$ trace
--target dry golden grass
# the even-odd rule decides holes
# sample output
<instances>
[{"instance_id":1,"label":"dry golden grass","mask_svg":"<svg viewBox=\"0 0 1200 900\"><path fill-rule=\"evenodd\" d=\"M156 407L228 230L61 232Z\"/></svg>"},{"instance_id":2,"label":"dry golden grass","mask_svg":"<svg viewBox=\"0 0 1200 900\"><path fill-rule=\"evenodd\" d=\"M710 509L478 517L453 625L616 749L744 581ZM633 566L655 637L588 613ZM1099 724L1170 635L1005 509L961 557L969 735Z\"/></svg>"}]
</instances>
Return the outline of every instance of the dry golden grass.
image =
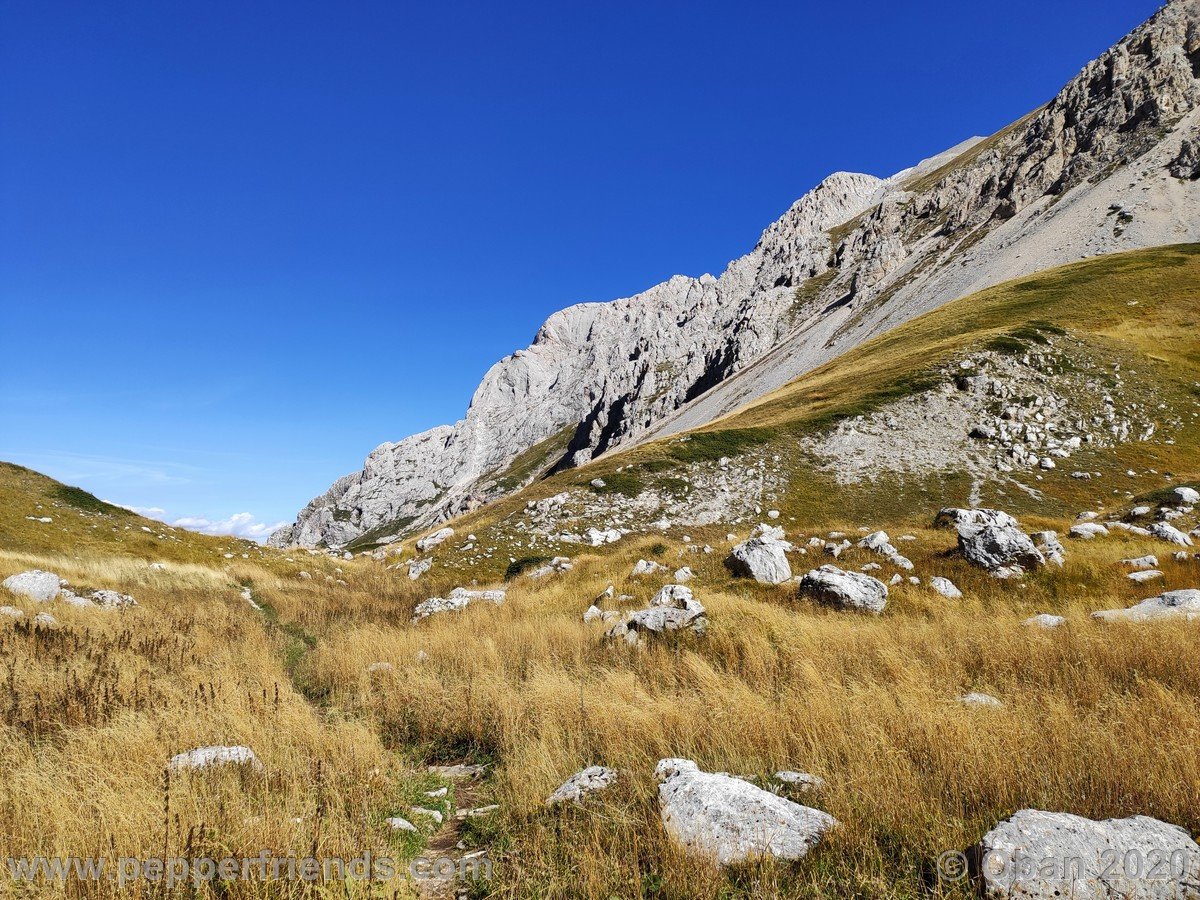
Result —
<instances>
[{"instance_id":1,"label":"dry golden grass","mask_svg":"<svg viewBox=\"0 0 1200 900\"><path fill-rule=\"evenodd\" d=\"M479 835L499 850L497 896L836 896L913 897L926 890L938 852L967 846L1016 809L1031 806L1100 817L1141 813L1200 829L1200 661L1193 652L1200 627L1179 624L1136 628L1103 626L1089 619L1092 610L1127 604L1150 593L1129 583L1115 560L1164 547L1115 537L1102 543L1071 542L1068 568L1031 577L1022 591L945 556L954 539L947 531L921 531L911 555L920 573L949 575L968 595L950 602L924 587L897 587L885 616L874 618L819 609L786 588L752 588L729 580L719 565L720 554L686 556L700 575L693 587L711 612L709 635L654 644L640 652L604 641L601 625L583 625L579 614L609 581L643 599L660 583L622 578L647 545L584 561L570 576L549 583L515 580L507 604L392 628L364 623L329 639L308 659L309 675L335 705L369 714L393 740L426 747L431 755L469 750L501 763L493 786L504 818ZM816 856L795 867L752 867L727 877L676 856L657 821L652 767L667 755L694 758L706 769L762 776L787 767L821 774L830 786L813 801L844 824ZM546 812L542 801L567 775L591 763L622 769L623 784L582 811ZM1023 618L1046 610L1067 616L1068 626L1050 633L1022 627ZM1167 588L1195 585L1197 564L1165 562ZM955 700L972 689L1001 697L1003 710L971 709ZM390 660L396 669L383 677L364 674L371 661ZM872 559L858 550L848 565Z\"/></svg>"}]
</instances>

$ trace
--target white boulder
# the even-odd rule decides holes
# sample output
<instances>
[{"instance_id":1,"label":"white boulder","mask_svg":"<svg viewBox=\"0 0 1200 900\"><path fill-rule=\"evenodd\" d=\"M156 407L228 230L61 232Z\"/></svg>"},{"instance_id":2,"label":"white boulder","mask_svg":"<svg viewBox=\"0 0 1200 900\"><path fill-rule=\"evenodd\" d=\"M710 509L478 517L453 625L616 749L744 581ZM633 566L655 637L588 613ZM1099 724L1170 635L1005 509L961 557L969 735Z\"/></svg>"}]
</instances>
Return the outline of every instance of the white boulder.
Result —
<instances>
[{"instance_id":1,"label":"white boulder","mask_svg":"<svg viewBox=\"0 0 1200 900\"><path fill-rule=\"evenodd\" d=\"M735 576L752 578L759 583L775 585L791 580L792 574L786 553L787 545L778 539L764 537L750 539L734 547L726 561L726 566Z\"/></svg>"},{"instance_id":2,"label":"white boulder","mask_svg":"<svg viewBox=\"0 0 1200 900\"><path fill-rule=\"evenodd\" d=\"M951 580L940 576L929 579L929 586L935 591L944 597L951 599L961 599L964 595Z\"/></svg>"},{"instance_id":3,"label":"white boulder","mask_svg":"<svg viewBox=\"0 0 1200 900\"><path fill-rule=\"evenodd\" d=\"M663 759L656 767L661 817L669 837L688 852L723 865L767 857L789 860L802 859L838 822L827 813L794 803L733 776L701 772L693 761L682 759Z\"/></svg>"},{"instance_id":4,"label":"white boulder","mask_svg":"<svg viewBox=\"0 0 1200 900\"><path fill-rule=\"evenodd\" d=\"M826 565L805 574L800 582L801 589L811 594L819 601L826 604L863 610L878 614L885 608L888 597L888 588L886 584L866 574L844 571L832 565Z\"/></svg>"},{"instance_id":5,"label":"white boulder","mask_svg":"<svg viewBox=\"0 0 1200 900\"><path fill-rule=\"evenodd\" d=\"M264 768L256 755L248 746L209 746L197 748L175 755L168 761L168 768L174 772L205 769L216 766L231 765L247 765L258 772Z\"/></svg>"},{"instance_id":6,"label":"white boulder","mask_svg":"<svg viewBox=\"0 0 1200 900\"><path fill-rule=\"evenodd\" d=\"M1098 611L1092 614L1094 618L1104 621L1144 622L1153 620L1170 619L1200 620L1200 590L1191 589L1166 592L1161 595L1147 599L1130 608Z\"/></svg>"},{"instance_id":7,"label":"white boulder","mask_svg":"<svg viewBox=\"0 0 1200 900\"><path fill-rule=\"evenodd\" d=\"M56 597L63 583L61 578L55 574L35 569L10 576L2 582L2 586L14 594L39 602L48 602Z\"/></svg>"},{"instance_id":8,"label":"white boulder","mask_svg":"<svg viewBox=\"0 0 1200 900\"><path fill-rule=\"evenodd\" d=\"M421 552L429 550L441 544L454 534L454 529L449 527L445 527L435 532L424 537L416 542L416 549Z\"/></svg>"},{"instance_id":9,"label":"white boulder","mask_svg":"<svg viewBox=\"0 0 1200 900\"><path fill-rule=\"evenodd\" d=\"M1171 525L1165 522L1156 522L1148 527L1148 530L1151 535L1180 546L1193 546L1193 541L1188 535Z\"/></svg>"}]
</instances>

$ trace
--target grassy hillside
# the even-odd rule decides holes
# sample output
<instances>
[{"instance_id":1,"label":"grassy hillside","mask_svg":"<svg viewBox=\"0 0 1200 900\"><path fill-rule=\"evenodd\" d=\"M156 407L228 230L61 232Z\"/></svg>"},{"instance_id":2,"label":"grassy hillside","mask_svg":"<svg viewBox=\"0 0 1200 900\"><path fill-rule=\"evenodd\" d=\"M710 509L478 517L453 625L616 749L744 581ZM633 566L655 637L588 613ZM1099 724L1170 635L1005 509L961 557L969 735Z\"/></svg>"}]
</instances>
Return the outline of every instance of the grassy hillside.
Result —
<instances>
[{"instance_id":1,"label":"grassy hillside","mask_svg":"<svg viewBox=\"0 0 1200 900\"><path fill-rule=\"evenodd\" d=\"M916 320L698 433L649 444L537 482L517 495L452 523L456 535L427 554L433 566L415 582L407 576L411 539L349 560L174 532L12 466L0 469L0 576L39 566L84 587L110 587L138 597L138 609L112 612L45 605L61 622L54 630L0 617L0 642L9 671L0 757L3 851L138 855L158 846L336 852L485 849L495 864L493 880L468 886L473 896L626 898L967 898L970 886L938 878L938 854L968 846L1012 811L1029 806L1098 818L1145 813L1200 832L1200 663L1195 652L1200 623L1102 626L1089 613L1129 605L1166 589L1200 587L1200 561L1167 543L1118 531L1093 541L1067 540L1067 563L999 582L956 555L954 533L930 527L939 506L980 498L1020 514L1024 529L1068 530L1080 510L1123 516L1136 503L1165 503L1172 487L1199 481L1200 247L1178 247L1087 261L987 291ZM1045 333L1114 365L1181 419L1168 433L1078 454L1057 470L1014 473L1039 489L1039 499L1001 480L981 486L957 472L844 484L818 468L801 443L838 423L926 389L936 369L987 347L1020 353ZM807 539L886 528L913 563L879 618L820 608L789 583L774 588L731 578L722 561L761 516L662 527L623 512L631 533L599 548L536 537L529 503L571 491L595 509L635 504L650 491L693 499L724 456L731 470L761 463L787 476L770 491L789 538L806 549L790 557L797 574L831 560ZM683 856L667 839L658 815L653 764L666 756L692 757L705 769L761 778L783 768L820 774L827 787L798 799L832 813L842 824L802 863L716 869ZM709 632L628 647L581 617L610 584L606 609L637 610L684 564L710 619ZM440 784L425 766L466 761L490 766L482 783L452 784L441 809L497 803L498 810L398 842L382 823ZM202 743L247 743L264 760L266 774L218 772L161 784L168 756ZM294 885L231 885L140 896L407 896L412 885L397 882L378 892L343 883L305 894ZM570 774L593 763L620 769L619 783L579 808L547 809L543 800ZM507 588L507 600L410 623L416 603L470 585ZM1120 559L1156 553L1164 577L1145 588L1130 582ZM533 579L534 559L568 554L573 570ZM1037 612L1064 615L1066 626L1046 632L1021 624ZM969 708L956 699L973 690L999 697L1001 709ZM965 597L950 601L927 587L932 576L950 577ZM836 563L854 571L883 558L851 548ZM632 577L639 558L667 565L665 575ZM1100 474L1089 481L1070 478L1073 467ZM42 606L0 595L30 614ZM113 896L105 887L64 896Z\"/></svg>"}]
</instances>

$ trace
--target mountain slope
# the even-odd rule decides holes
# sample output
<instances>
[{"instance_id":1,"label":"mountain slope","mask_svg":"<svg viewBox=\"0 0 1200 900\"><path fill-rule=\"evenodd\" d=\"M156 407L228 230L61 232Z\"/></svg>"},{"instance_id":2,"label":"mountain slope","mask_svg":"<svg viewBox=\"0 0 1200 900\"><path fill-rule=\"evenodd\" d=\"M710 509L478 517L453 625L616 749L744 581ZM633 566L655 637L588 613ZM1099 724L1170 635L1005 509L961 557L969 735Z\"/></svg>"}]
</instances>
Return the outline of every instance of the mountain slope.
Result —
<instances>
[{"instance_id":1,"label":"mountain slope","mask_svg":"<svg viewBox=\"0 0 1200 900\"><path fill-rule=\"evenodd\" d=\"M1071 81L1049 104L988 139L888 180L838 172L803 198L765 232L753 252L731 264L721 277L675 278L631 299L572 307L549 318L530 348L496 363L476 392L465 420L374 450L361 472L340 479L272 539L277 544L342 546L360 538L388 539L487 503L551 469L578 465L628 442L704 425L904 321L987 285L1086 255L1200 239L1200 184L1194 146L1200 91L1200 0L1175 0Z\"/></svg>"},{"instance_id":2,"label":"mountain slope","mask_svg":"<svg viewBox=\"0 0 1200 900\"><path fill-rule=\"evenodd\" d=\"M607 546L656 535L721 546L728 531L760 520L768 508L815 531L853 521L869 527L920 527L942 506L993 505L1016 513L1066 518L1112 494L1118 503L1163 486L1200 479L1200 305L1200 245L1183 245L1094 258L1003 284L929 312L845 354L758 401L701 429L617 451L580 469L562 472L450 523L457 534L434 551L418 552L407 539L385 550L404 559L433 559L432 571L452 571L461 582L499 578L514 560L607 552ZM979 426L995 434L972 435Z\"/></svg>"}]
</instances>

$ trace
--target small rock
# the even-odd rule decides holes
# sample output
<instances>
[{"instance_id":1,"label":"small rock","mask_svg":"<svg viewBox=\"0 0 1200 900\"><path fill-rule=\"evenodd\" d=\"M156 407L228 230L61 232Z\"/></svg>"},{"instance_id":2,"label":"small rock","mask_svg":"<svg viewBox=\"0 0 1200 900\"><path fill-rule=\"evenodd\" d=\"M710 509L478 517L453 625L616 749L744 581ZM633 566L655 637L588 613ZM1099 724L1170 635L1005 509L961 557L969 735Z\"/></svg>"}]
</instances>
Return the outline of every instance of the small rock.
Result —
<instances>
[{"instance_id":1,"label":"small rock","mask_svg":"<svg viewBox=\"0 0 1200 900\"><path fill-rule=\"evenodd\" d=\"M1109 533L1108 529L1097 523L1090 522L1072 526L1069 531L1069 536L1073 538L1085 540L1091 540L1099 536L1107 536Z\"/></svg>"},{"instance_id":2,"label":"small rock","mask_svg":"<svg viewBox=\"0 0 1200 900\"><path fill-rule=\"evenodd\" d=\"M938 593L949 599L961 599L963 596L962 592L949 579L938 576L930 579L929 586Z\"/></svg>"},{"instance_id":3,"label":"small rock","mask_svg":"<svg viewBox=\"0 0 1200 900\"><path fill-rule=\"evenodd\" d=\"M821 791L825 786L825 781L819 776L807 773L786 770L777 772L773 776L776 781L789 786L803 793Z\"/></svg>"},{"instance_id":4,"label":"small rock","mask_svg":"<svg viewBox=\"0 0 1200 900\"><path fill-rule=\"evenodd\" d=\"M971 692L958 698L958 702L965 705L979 707L998 708L1003 706L1002 701L995 697L987 694L975 692Z\"/></svg>"},{"instance_id":5,"label":"small rock","mask_svg":"<svg viewBox=\"0 0 1200 900\"><path fill-rule=\"evenodd\" d=\"M657 562L641 559L639 559L632 568L631 576L636 577L657 575L668 571L667 567Z\"/></svg>"},{"instance_id":6,"label":"small rock","mask_svg":"<svg viewBox=\"0 0 1200 900\"><path fill-rule=\"evenodd\" d=\"M1189 536L1173 526L1164 522L1157 522L1149 526L1148 531L1154 536L1180 546L1193 546L1193 541Z\"/></svg>"},{"instance_id":7,"label":"small rock","mask_svg":"<svg viewBox=\"0 0 1200 900\"><path fill-rule=\"evenodd\" d=\"M408 820L398 816L394 816L385 819L385 824L393 830L410 832L414 832L418 831L417 827Z\"/></svg>"},{"instance_id":8,"label":"small rock","mask_svg":"<svg viewBox=\"0 0 1200 900\"><path fill-rule=\"evenodd\" d=\"M1059 627L1065 623L1065 618L1061 616L1043 613L1032 617L1025 620L1023 624L1027 627L1035 627L1045 629L1051 629Z\"/></svg>"},{"instance_id":9,"label":"small rock","mask_svg":"<svg viewBox=\"0 0 1200 900\"><path fill-rule=\"evenodd\" d=\"M734 547L725 562L726 567L737 577L749 577L760 583L775 585L783 583L793 577L786 554L787 544L777 539L765 538L752 538Z\"/></svg>"},{"instance_id":10,"label":"small rock","mask_svg":"<svg viewBox=\"0 0 1200 900\"><path fill-rule=\"evenodd\" d=\"M1163 578L1163 572L1155 569L1149 569L1132 572L1127 575L1128 579L1136 583L1141 584L1154 580Z\"/></svg>"},{"instance_id":11,"label":"small rock","mask_svg":"<svg viewBox=\"0 0 1200 900\"><path fill-rule=\"evenodd\" d=\"M454 535L454 529L449 527L445 527L417 541L415 546L418 551L424 552L439 545L449 538Z\"/></svg>"},{"instance_id":12,"label":"small rock","mask_svg":"<svg viewBox=\"0 0 1200 900\"><path fill-rule=\"evenodd\" d=\"M618 774L615 770L602 766L591 766L571 776L547 799L546 804L550 806L565 802L579 803L588 795L603 790L615 782Z\"/></svg>"}]
</instances>

